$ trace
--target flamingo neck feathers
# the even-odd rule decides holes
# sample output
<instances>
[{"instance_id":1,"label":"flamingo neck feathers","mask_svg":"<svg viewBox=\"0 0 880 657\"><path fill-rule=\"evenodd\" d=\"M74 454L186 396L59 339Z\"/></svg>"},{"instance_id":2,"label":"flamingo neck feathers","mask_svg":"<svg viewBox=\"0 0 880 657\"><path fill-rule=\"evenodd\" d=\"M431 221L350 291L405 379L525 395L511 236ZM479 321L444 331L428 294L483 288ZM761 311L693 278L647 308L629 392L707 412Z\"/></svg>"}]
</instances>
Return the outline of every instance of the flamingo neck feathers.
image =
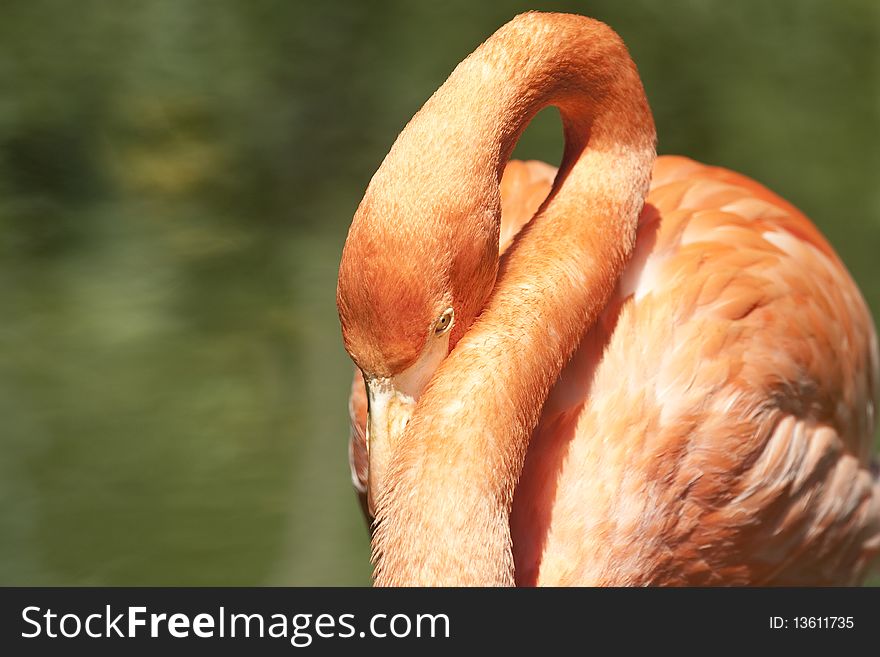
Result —
<instances>
[{"instance_id":1,"label":"flamingo neck feathers","mask_svg":"<svg viewBox=\"0 0 880 657\"><path fill-rule=\"evenodd\" d=\"M514 585L514 569L508 516L530 438L550 388L586 330L597 320L631 254L655 156L655 128L638 74L620 38L604 24L579 16L531 13L519 16L499 30L459 66L401 134L370 186L381 186L389 171L404 168L409 192L398 190L398 204L437 201L438 209L455 194L480 195L486 209L467 219L497 234L500 219L498 186L502 171L519 136L533 116L545 106L558 106L563 120L565 147L563 161L549 198L511 248L482 313L466 331L425 390L393 456L378 507L373 542L374 580L377 585Z\"/></svg>"}]
</instances>

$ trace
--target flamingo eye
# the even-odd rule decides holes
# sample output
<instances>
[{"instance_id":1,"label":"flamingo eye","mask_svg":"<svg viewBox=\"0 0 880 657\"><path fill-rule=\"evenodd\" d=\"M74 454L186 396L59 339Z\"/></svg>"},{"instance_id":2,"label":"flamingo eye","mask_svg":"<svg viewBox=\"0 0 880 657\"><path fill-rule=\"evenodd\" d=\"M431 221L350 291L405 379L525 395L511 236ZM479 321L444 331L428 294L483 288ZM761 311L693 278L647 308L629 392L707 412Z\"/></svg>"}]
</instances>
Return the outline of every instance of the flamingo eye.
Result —
<instances>
[{"instance_id":1,"label":"flamingo eye","mask_svg":"<svg viewBox=\"0 0 880 657\"><path fill-rule=\"evenodd\" d=\"M434 334L438 336L444 333L452 326L454 317L454 312L452 308L448 308L437 319L434 326Z\"/></svg>"}]
</instances>

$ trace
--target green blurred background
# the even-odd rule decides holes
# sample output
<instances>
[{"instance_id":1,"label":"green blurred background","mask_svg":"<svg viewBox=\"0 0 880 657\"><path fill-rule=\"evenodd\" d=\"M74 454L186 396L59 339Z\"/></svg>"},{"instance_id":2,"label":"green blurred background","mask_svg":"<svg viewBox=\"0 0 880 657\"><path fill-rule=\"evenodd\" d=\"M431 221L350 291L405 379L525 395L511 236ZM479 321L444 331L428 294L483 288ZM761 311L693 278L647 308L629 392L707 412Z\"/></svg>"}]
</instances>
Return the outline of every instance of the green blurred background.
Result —
<instances>
[{"instance_id":1,"label":"green blurred background","mask_svg":"<svg viewBox=\"0 0 880 657\"><path fill-rule=\"evenodd\" d=\"M207 584L359 585L369 583L368 537L348 481L346 402L352 368L341 346L334 300L336 270L347 227L367 182L402 126L466 54L514 14L530 8L574 11L603 19L621 32L640 68L657 119L662 153L680 153L750 173L801 207L831 238L877 315L880 296L880 2L868 1L562 2L188 2L176 0L137 2L28 0L0 4L0 555L0 585ZM561 151L558 118L545 112L522 139L517 155L558 161Z\"/></svg>"}]
</instances>

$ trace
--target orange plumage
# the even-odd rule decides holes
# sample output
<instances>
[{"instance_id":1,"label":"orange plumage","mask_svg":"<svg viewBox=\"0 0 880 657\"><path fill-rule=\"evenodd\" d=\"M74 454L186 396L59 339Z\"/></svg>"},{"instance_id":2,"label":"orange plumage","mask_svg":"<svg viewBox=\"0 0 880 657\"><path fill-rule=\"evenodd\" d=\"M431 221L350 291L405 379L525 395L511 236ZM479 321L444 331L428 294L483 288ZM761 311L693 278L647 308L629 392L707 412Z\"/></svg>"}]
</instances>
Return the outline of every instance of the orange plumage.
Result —
<instances>
[{"instance_id":1,"label":"orange plumage","mask_svg":"<svg viewBox=\"0 0 880 657\"><path fill-rule=\"evenodd\" d=\"M878 384L878 342L867 307L844 267L817 229L793 206L745 176L680 157L653 157L653 126L635 70L616 35L602 24L572 15L526 14L509 23L464 62L407 127L371 184L351 229L341 265L338 299L346 346L366 377L371 405L359 372L351 392L353 480L376 516L373 544L378 584L598 584L621 585L726 584L849 584L858 582L880 550L880 485L869 469ZM504 162L518 134L538 109L549 103L561 108L567 143L561 173L540 162ZM456 319L451 329L434 323L447 306Z\"/></svg>"}]
</instances>

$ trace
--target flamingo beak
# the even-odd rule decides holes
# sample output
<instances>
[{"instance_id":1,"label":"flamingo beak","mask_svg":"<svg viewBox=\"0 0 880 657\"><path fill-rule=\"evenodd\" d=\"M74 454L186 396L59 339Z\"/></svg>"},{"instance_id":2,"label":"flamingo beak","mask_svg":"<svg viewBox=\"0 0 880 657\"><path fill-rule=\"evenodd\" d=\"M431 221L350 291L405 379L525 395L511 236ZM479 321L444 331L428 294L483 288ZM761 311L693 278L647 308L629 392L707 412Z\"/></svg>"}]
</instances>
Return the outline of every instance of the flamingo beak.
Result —
<instances>
[{"instance_id":1,"label":"flamingo beak","mask_svg":"<svg viewBox=\"0 0 880 657\"><path fill-rule=\"evenodd\" d=\"M449 336L448 332L444 335L431 339L419 359L407 369L392 377L372 377L365 375L368 406L366 429L366 444L369 464L367 490L368 512L375 518L378 499L383 489L388 469L392 456L397 450L402 436L422 392L439 365L449 352Z\"/></svg>"},{"instance_id":2,"label":"flamingo beak","mask_svg":"<svg viewBox=\"0 0 880 657\"><path fill-rule=\"evenodd\" d=\"M396 388L392 378L377 378L367 382L368 411L366 431L366 444L369 463L367 493L368 508L371 516L376 517L376 503L381 483L384 479L391 456L393 454L416 405L416 399Z\"/></svg>"}]
</instances>

